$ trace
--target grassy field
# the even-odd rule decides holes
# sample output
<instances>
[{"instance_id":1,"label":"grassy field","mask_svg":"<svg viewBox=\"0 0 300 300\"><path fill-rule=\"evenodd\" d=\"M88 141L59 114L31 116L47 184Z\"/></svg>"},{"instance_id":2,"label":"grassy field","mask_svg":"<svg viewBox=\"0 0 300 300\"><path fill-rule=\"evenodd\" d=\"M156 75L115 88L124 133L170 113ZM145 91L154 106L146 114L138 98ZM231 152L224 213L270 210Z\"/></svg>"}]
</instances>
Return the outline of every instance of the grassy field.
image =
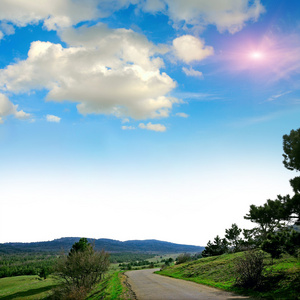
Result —
<instances>
[{"instance_id":1,"label":"grassy field","mask_svg":"<svg viewBox=\"0 0 300 300\"><path fill-rule=\"evenodd\" d=\"M0 300L19 299L49 299L53 288L57 286L57 282L55 281L54 277L50 276L45 280L40 278L38 275L26 275L22 276L17 276L0 278ZM87 299L129 299L131 298L126 298L128 290L125 284L125 278L119 267L119 262L111 263L109 271L105 275L105 279L99 284L96 287L92 292ZM139 253L118 253L112 255L112 261L122 261L120 262L129 261L127 262L136 261L155 257L154 255ZM4 258L7 260L11 260L13 264L22 266L29 261L30 262L36 262L36 254L26 257L23 263L21 255L8 255ZM2 255L2 263L4 261ZM33 257L33 259L28 259Z\"/></svg>"},{"instance_id":2,"label":"grassy field","mask_svg":"<svg viewBox=\"0 0 300 300\"><path fill-rule=\"evenodd\" d=\"M20 299L25 300L49 299L51 294L52 294L51 290L57 286L55 280L50 277L45 280L41 280L38 276L18 276L5 278L0 279L0 300L9 300L13 299L16 300ZM91 300L102 299L108 299L112 300L116 299L131 299L127 298L126 294L128 290L124 283L123 273L116 271L114 273L110 273L91 293L87 299Z\"/></svg>"},{"instance_id":3,"label":"grassy field","mask_svg":"<svg viewBox=\"0 0 300 300\"><path fill-rule=\"evenodd\" d=\"M21 299L46 299L51 293L51 289L56 286L54 279L50 277L45 280L40 279L39 276L31 275L33 276L20 276L4 278L0 279L0 300Z\"/></svg>"},{"instance_id":4,"label":"grassy field","mask_svg":"<svg viewBox=\"0 0 300 300\"><path fill-rule=\"evenodd\" d=\"M273 266L270 258L266 253L264 261L266 265L264 273L264 279L262 287L257 291L239 288L235 286L235 281L234 264L236 259L244 254L242 253L237 253L235 254L228 254L200 259L195 261L173 266L157 273L159 274L192 281L203 284L246 295L250 295L259 298L263 297L265 299L299 299L300 291L300 265L299 260L290 256L285 256L280 259L274 259Z\"/></svg>"}]
</instances>

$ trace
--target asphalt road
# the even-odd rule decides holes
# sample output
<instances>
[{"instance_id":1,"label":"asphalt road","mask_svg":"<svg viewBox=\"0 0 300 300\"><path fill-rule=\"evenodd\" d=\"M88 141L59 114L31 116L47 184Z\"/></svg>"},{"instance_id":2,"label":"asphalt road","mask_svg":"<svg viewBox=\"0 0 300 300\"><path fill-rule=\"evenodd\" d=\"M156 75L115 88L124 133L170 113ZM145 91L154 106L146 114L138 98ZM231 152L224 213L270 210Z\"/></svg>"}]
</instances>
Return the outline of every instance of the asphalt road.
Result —
<instances>
[{"instance_id":1,"label":"asphalt road","mask_svg":"<svg viewBox=\"0 0 300 300\"><path fill-rule=\"evenodd\" d=\"M204 300L208 299L212 300L225 299L250 299L247 297L239 296L231 293L202 285L192 282L166 277L152 273L160 269L145 269L147 270L130 271L125 273L128 277L128 282L130 285L138 300L187 300L191 299Z\"/></svg>"}]
</instances>

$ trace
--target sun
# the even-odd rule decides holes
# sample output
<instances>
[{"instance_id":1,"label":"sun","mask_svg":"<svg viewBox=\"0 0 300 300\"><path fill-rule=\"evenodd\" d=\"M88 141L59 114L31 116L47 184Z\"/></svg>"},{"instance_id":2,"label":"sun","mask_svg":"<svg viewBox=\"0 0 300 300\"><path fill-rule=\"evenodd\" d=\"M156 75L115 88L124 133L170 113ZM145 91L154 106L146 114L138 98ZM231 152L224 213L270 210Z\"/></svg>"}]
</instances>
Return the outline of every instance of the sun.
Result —
<instances>
[{"instance_id":1,"label":"sun","mask_svg":"<svg viewBox=\"0 0 300 300\"><path fill-rule=\"evenodd\" d=\"M258 60L262 59L264 55L263 54L262 52L256 51L255 52L251 52L250 55L251 58L257 60Z\"/></svg>"}]
</instances>

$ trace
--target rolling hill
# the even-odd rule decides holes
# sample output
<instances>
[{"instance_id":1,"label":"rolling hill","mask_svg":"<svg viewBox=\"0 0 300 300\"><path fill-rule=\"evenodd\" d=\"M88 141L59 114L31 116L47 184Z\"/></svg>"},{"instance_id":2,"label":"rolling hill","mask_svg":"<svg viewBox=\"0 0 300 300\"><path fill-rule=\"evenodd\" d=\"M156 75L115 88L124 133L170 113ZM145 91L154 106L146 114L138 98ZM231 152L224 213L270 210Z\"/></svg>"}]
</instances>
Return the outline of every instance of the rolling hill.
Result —
<instances>
[{"instance_id":1,"label":"rolling hill","mask_svg":"<svg viewBox=\"0 0 300 300\"><path fill-rule=\"evenodd\" d=\"M88 238L89 242L95 245L95 249L99 250L103 249L109 252L133 252L156 253L172 253L195 252L201 252L204 248L204 247L189 245L177 244L163 241L153 240L139 240L121 241L109 239L94 239ZM72 247L72 245L80 239L79 237L67 237L63 238L57 239L50 241L26 243L4 243L0 244L0 253L8 253L6 254L25 252L42 252L40 251L58 252L62 250L67 251Z\"/></svg>"}]
</instances>

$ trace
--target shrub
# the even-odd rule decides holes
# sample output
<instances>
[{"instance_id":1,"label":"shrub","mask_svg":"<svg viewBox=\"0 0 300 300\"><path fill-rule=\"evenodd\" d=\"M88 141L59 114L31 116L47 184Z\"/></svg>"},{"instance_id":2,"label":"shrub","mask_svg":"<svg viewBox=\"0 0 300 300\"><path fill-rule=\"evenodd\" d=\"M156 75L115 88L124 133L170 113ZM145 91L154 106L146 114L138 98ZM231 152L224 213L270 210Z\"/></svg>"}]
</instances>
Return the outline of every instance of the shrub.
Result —
<instances>
[{"instance_id":1,"label":"shrub","mask_svg":"<svg viewBox=\"0 0 300 300\"><path fill-rule=\"evenodd\" d=\"M184 263L190 260L191 260L191 255L187 253L183 253L185 254L181 254L177 257L176 262L178 264Z\"/></svg>"},{"instance_id":2,"label":"shrub","mask_svg":"<svg viewBox=\"0 0 300 300\"><path fill-rule=\"evenodd\" d=\"M264 269L264 264L263 262L264 256L263 252L255 250L249 250L251 251L244 252L244 256L240 257L241 258L236 259L235 265L236 279L236 285L241 286L245 288L255 288L261 285L262 279L262 273Z\"/></svg>"},{"instance_id":3,"label":"shrub","mask_svg":"<svg viewBox=\"0 0 300 300\"><path fill-rule=\"evenodd\" d=\"M61 299L83 299L86 295L102 278L104 273L108 270L109 264L109 254L104 251L99 252L95 251L91 244L85 239L80 239L80 242L74 244L68 255L64 255L58 260L56 268L56 274L62 283L61 289L55 293L60 296ZM57 299L59 299L58 295Z\"/></svg>"}]
</instances>

